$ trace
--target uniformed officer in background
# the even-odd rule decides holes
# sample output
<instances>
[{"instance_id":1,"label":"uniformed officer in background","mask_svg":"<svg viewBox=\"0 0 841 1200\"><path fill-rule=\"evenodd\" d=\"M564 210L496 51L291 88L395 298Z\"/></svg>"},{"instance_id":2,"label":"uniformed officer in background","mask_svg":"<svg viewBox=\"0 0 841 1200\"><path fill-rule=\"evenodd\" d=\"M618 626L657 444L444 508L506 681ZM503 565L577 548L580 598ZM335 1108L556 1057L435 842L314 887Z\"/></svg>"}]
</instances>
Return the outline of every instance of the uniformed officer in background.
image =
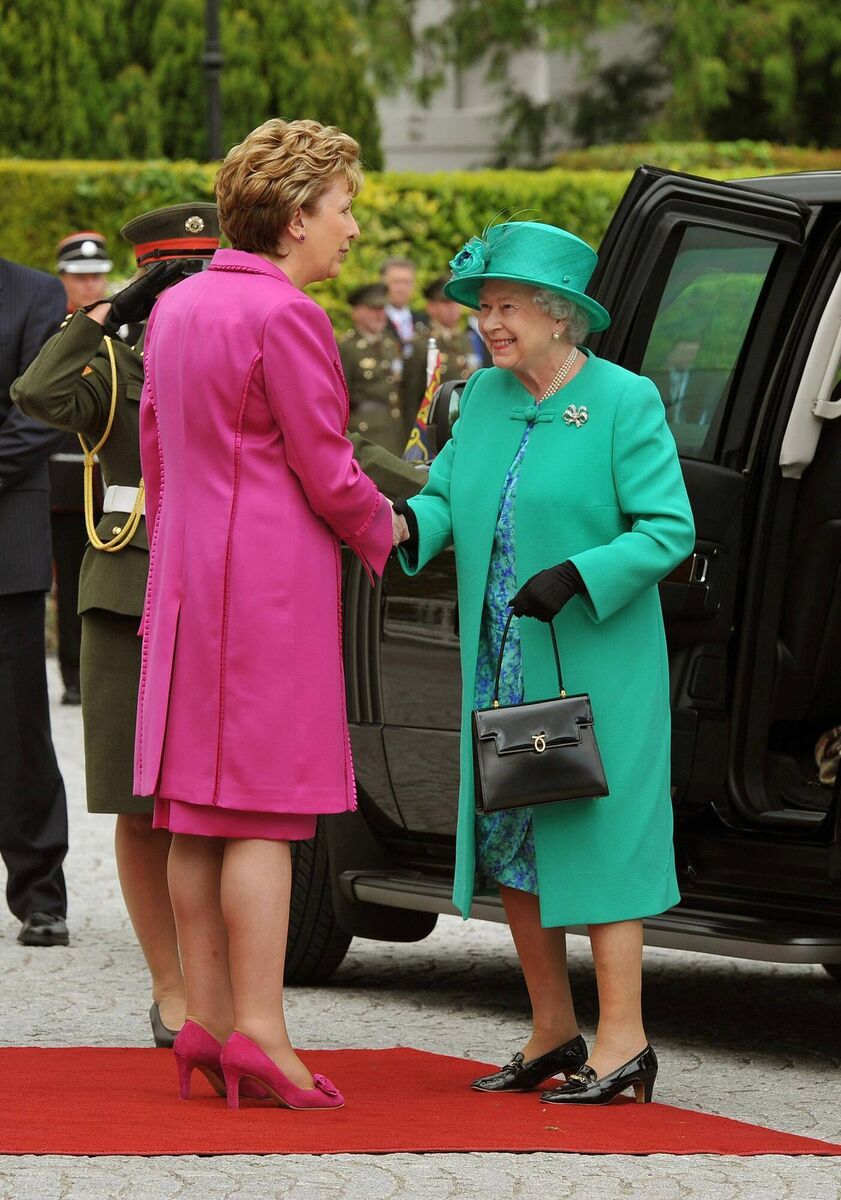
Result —
<instances>
[{"instance_id":1,"label":"uniformed officer in background","mask_svg":"<svg viewBox=\"0 0 841 1200\"><path fill-rule=\"evenodd\" d=\"M49 463L52 549L54 561L58 659L64 688L62 704L80 704L79 672L81 624L77 609L80 571L87 541L84 522L83 477L84 456L75 434L69 434L51 457ZM107 252L105 237L97 231L83 230L64 237L57 246L57 271L66 291L68 315L105 297L112 264Z\"/></svg>"},{"instance_id":2,"label":"uniformed officer in background","mask_svg":"<svg viewBox=\"0 0 841 1200\"><path fill-rule=\"evenodd\" d=\"M385 308L387 292L384 284L373 283L357 288L349 297L353 326L338 338L338 344L350 398L350 432L358 432L396 455L401 455L408 435L409 420L401 404L401 384L404 365L400 342L387 327Z\"/></svg>"},{"instance_id":3,"label":"uniformed officer in background","mask_svg":"<svg viewBox=\"0 0 841 1200\"><path fill-rule=\"evenodd\" d=\"M396 256L388 259L381 265L380 278L386 289L386 300L385 309L388 328L399 338L404 350L404 357L411 355L415 336L426 332L426 317L423 312L412 308L415 286L415 265L409 258Z\"/></svg>"},{"instance_id":4,"label":"uniformed officer in background","mask_svg":"<svg viewBox=\"0 0 841 1200\"><path fill-rule=\"evenodd\" d=\"M465 324L465 311L463 307L443 294L443 287L450 277L442 275L427 286L424 291L428 329L414 338L413 352L405 361L403 388L405 409L412 413L412 420L422 400L426 386L427 341L430 336L436 339L441 361L441 383L457 380L466 380L482 364Z\"/></svg>"}]
</instances>

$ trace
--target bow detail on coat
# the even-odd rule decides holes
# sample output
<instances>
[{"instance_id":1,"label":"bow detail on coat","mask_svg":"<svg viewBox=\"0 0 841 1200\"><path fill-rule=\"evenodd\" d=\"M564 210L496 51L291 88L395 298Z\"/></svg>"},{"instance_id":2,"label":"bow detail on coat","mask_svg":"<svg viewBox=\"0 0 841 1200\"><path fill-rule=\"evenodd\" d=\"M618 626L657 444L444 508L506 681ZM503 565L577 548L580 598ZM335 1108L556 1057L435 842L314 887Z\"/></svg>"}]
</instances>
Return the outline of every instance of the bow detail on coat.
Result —
<instances>
[{"instance_id":1,"label":"bow detail on coat","mask_svg":"<svg viewBox=\"0 0 841 1200\"><path fill-rule=\"evenodd\" d=\"M556 414L553 410L546 410L536 404L532 404L526 407L512 409L511 414L511 419L527 422L549 422L554 421Z\"/></svg>"}]
</instances>

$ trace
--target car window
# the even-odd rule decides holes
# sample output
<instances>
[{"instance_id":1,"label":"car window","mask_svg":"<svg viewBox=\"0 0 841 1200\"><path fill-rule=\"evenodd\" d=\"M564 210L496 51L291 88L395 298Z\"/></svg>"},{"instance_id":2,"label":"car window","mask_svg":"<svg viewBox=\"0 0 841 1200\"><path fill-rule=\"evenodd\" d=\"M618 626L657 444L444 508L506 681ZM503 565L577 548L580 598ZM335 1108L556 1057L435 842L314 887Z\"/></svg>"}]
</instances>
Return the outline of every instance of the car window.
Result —
<instances>
[{"instance_id":1,"label":"car window","mask_svg":"<svg viewBox=\"0 0 841 1200\"><path fill-rule=\"evenodd\" d=\"M716 437L742 347L777 249L777 244L747 235L708 227L689 227L684 231L665 286L648 341L640 371L657 385L666 408L666 415L681 456L709 461L714 457Z\"/></svg>"}]
</instances>

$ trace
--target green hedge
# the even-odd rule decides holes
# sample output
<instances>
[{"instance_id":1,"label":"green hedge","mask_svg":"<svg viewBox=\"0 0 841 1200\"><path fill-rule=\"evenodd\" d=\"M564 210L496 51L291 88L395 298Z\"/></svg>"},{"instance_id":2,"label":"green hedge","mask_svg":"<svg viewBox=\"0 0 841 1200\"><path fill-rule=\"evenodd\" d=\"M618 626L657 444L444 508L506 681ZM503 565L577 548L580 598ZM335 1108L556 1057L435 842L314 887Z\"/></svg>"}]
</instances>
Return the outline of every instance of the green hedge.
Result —
<instances>
[{"instance_id":1,"label":"green hedge","mask_svg":"<svg viewBox=\"0 0 841 1200\"><path fill-rule=\"evenodd\" d=\"M421 285L449 271L448 263L469 236L480 233L489 222L516 215L563 226L597 247L612 214L627 185L631 172L489 171L430 174L388 173L369 177L354 208L362 233L337 284L312 290L332 313L333 296L341 297L358 284L376 276L383 259L391 255L406 255L416 262Z\"/></svg>"},{"instance_id":2,"label":"green hedge","mask_svg":"<svg viewBox=\"0 0 841 1200\"><path fill-rule=\"evenodd\" d=\"M55 270L55 246L60 239L73 230L90 228L100 230L108 239L116 274L127 274L133 269L129 245L119 237L119 228L133 216L148 209L182 201L212 199L214 168L190 162L170 163L0 160L0 255L44 270Z\"/></svg>"},{"instance_id":3,"label":"green hedge","mask_svg":"<svg viewBox=\"0 0 841 1200\"><path fill-rule=\"evenodd\" d=\"M597 148L564 156L565 167L536 172L509 170L430 174L370 173L355 209L362 233L339 280L312 289L335 320L345 320L347 292L376 277L383 258L406 254L417 263L421 285L447 270L447 264L466 239L495 219L517 214L561 225L597 247L634 168L643 161L720 177L779 169L841 166L841 151L816 152L773 146L774 160L757 161L765 143L697 144L670 147L665 144ZM114 279L128 276L133 266L130 249L119 237L119 228L134 215L159 206L196 199L211 200L215 165L190 162L97 162L0 160L0 256L52 271L56 243L73 229L93 228L105 233L115 264Z\"/></svg>"},{"instance_id":4,"label":"green hedge","mask_svg":"<svg viewBox=\"0 0 841 1200\"><path fill-rule=\"evenodd\" d=\"M361 283L376 278L383 258L406 254L416 261L421 285L448 270L447 264L468 237L478 232L497 215L518 213L562 225L597 246L631 172L550 172L494 171L435 174L386 173L369 175L354 209L362 232L338 281L312 289L335 319L344 319L346 294ZM215 166L189 162L159 163L0 160L0 255L49 271L55 268L55 243L73 229L95 228L106 235L115 265L114 277L127 275L133 267L129 246L119 238L119 228L136 213L171 203L211 198Z\"/></svg>"},{"instance_id":5,"label":"green hedge","mask_svg":"<svg viewBox=\"0 0 841 1200\"><path fill-rule=\"evenodd\" d=\"M759 173L841 169L841 149L820 150L744 139L731 142L702 142L679 143L661 142L620 144L595 146L588 149L563 152L556 158L557 167L568 170L600 170L607 171L630 170L643 162L689 173L710 174L724 173L731 177Z\"/></svg>"}]
</instances>

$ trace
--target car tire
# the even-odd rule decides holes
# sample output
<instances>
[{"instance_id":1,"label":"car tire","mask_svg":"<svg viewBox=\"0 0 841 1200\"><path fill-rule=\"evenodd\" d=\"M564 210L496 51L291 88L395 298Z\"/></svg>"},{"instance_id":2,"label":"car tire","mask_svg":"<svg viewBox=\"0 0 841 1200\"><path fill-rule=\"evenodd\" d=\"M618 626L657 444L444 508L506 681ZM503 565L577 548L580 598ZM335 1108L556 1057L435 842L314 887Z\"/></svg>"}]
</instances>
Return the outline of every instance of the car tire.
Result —
<instances>
[{"instance_id":1,"label":"car tire","mask_svg":"<svg viewBox=\"0 0 841 1200\"><path fill-rule=\"evenodd\" d=\"M841 963L832 963L830 964L823 964L823 968L830 976L834 980L841 983Z\"/></svg>"},{"instance_id":2,"label":"car tire","mask_svg":"<svg viewBox=\"0 0 841 1200\"><path fill-rule=\"evenodd\" d=\"M324 983L333 974L345 957L352 938L336 922L332 899L330 874L325 831L319 822L314 840L292 842L292 886L286 958L285 983L292 985L310 985Z\"/></svg>"}]
</instances>

